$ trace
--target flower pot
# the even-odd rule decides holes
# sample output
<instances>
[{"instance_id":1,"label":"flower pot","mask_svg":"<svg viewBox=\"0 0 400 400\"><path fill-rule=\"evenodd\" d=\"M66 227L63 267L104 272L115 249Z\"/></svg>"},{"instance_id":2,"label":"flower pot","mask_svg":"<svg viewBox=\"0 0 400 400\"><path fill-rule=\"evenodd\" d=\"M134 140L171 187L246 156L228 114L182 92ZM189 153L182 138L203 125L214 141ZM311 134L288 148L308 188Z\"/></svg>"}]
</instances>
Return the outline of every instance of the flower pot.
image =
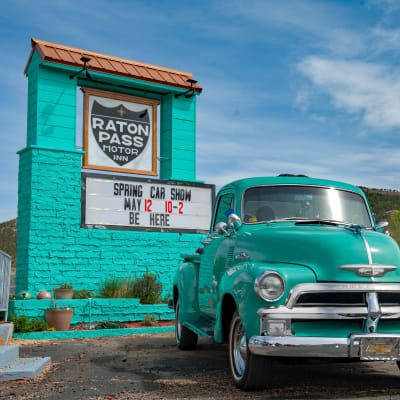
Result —
<instances>
[{"instance_id":1,"label":"flower pot","mask_svg":"<svg viewBox=\"0 0 400 400\"><path fill-rule=\"evenodd\" d=\"M73 314L73 308L64 308L62 309L50 309L46 310L46 320L50 328L54 328L57 331L64 331L69 330Z\"/></svg>"},{"instance_id":2,"label":"flower pot","mask_svg":"<svg viewBox=\"0 0 400 400\"><path fill-rule=\"evenodd\" d=\"M54 289L54 294L56 299L71 299L73 298L74 290L72 289L66 289L56 288L58 289Z\"/></svg>"},{"instance_id":3,"label":"flower pot","mask_svg":"<svg viewBox=\"0 0 400 400\"><path fill-rule=\"evenodd\" d=\"M40 299L52 299L52 294L48 291L43 291L45 290L38 292L37 297L35 298Z\"/></svg>"},{"instance_id":4,"label":"flower pot","mask_svg":"<svg viewBox=\"0 0 400 400\"><path fill-rule=\"evenodd\" d=\"M22 291L17 294L17 299L20 300L28 300L32 299L32 294L27 291Z\"/></svg>"}]
</instances>

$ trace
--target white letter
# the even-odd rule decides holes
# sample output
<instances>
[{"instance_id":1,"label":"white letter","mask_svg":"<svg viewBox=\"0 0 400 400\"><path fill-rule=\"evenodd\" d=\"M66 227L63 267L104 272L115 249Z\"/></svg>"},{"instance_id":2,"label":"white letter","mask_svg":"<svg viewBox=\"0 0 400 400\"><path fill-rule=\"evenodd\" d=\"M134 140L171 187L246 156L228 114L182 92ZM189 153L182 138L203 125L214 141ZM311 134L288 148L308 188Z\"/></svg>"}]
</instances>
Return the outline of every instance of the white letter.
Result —
<instances>
[{"instance_id":1,"label":"white letter","mask_svg":"<svg viewBox=\"0 0 400 400\"><path fill-rule=\"evenodd\" d=\"M122 133L123 133L123 127L128 124L127 123L126 121L121 121L117 120L117 121L114 122L119 126L119 132Z\"/></svg>"},{"instance_id":2,"label":"white letter","mask_svg":"<svg viewBox=\"0 0 400 400\"><path fill-rule=\"evenodd\" d=\"M136 124L132 123L128 124L127 128L129 133L134 134L138 133L137 132L137 128ZM133 129L130 128L134 127L133 128Z\"/></svg>"},{"instance_id":3,"label":"white letter","mask_svg":"<svg viewBox=\"0 0 400 400\"><path fill-rule=\"evenodd\" d=\"M113 120L110 119L107 124L105 129L107 130L111 130L115 131L117 130L113 121Z\"/></svg>"},{"instance_id":4,"label":"white letter","mask_svg":"<svg viewBox=\"0 0 400 400\"><path fill-rule=\"evenodd\" d=\"M134 144L134 146L139 147L143 147L143 138L138 136L137 136L133 138Z\"/></svg>"},{"instance_id":5,"label":"white letter","mask_svg":"<svg viewBox=\"0 0 400 400\"><path fill-rule=\"evenodd\" d=\"M109 139L110 137L110 136L107 132L103 131L100 131L99 134L99 142L102 143L104 141Z\"/></svg>"},{"instance_id":6,"label":"white letter","mask_svg":"<svg viewBox=\"0 0 400 400\"><path fill-rule=\"evenodd\" d=\"M120 143L121 145L120 140L117 133L113 133L110 141L110 144L114 144L115 143L120 145Z\"/></svg>"},{"instance_id":7,"label":"white letter","mask_svg":"<svg viewBox=\"0 0 400 400\"><path fill-rule=\"evenodd\" d=\"M126 146L131 146L132 144L132 137L129 135L123 134L121 138L122 138L122 144Z\"/></svg>"},{"instance_id":8,"label":"white letter","mask_svg":"<svg viewBox=\"0 0 400 400\"><path fill-rule=\"evenodd\" d=\"M97 129L95 128L103 129L104 122L101 118L95 117L93 117L92 120L92 129Z\"/></svg>"},{"instance_id":9,"label":"white letter","mask_svg":"<svg viewBox=\"0 0 400 400\"><path fill-rule=\"evenodd\" d=\"M143 132L145 136L149 136L149 127L150 129L149 125L139 125L139 134L140 136Z\"/></svg>"}]
</instances>

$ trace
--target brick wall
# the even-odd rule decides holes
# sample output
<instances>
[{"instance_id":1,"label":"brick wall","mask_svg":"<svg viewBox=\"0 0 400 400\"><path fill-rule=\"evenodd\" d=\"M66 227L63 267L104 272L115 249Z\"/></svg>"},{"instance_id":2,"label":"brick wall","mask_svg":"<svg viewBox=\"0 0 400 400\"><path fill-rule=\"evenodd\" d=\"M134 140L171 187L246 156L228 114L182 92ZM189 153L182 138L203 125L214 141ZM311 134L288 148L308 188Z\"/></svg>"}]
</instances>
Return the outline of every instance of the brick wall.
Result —
<instances>
[{"instance_id":1,"label":"brick wall","mask_svg":"<svg viewBox=\"0 0 400 400\"><path fill-rule=\"evenodd\" d=\"M82 153L77 151L50 150L30 147L20 153L18 244L18 265L16 279L17 292L21 290L28 290L34 294L40 290L54 288L65 282L72 283L75 289L87 289L96 293L101 282L110 277L130 277L140 276L148 271L156 274L163 285L163 296L170 292L174 273L180 262L180 253L193 252L204 235L187 233L149 232L91 229L81 228L81 177Z\"/></svg>"},{"instance_id":2,"label":"brick wall","mask_svg":"<svg viewBox=\"0 0 400 400\"><path fill-rule=\"evenodd\" d=\"M139 299L111 299L95 298L90 300L86 299L57 300L57 307L62 308L69 307L74 309L72 324L82 323L110 321L118 321L122 322L135 321L140 321L144 319L146 315L153 315L156 320L170 320L174 319L174 310L168 308L167 304L144 305L140 303ZM10 316L26 316L32 319L38 318L43 319L45 316L45 310L52 308L52 300L15 300L10 302Z\"/></svg>"},{"instance_id":3,"label":"brick wall","mask_svg":"<svg viewBox=\"0 0 400 400\"><path fill-rule=\"evenodd\" d=\"M89 229L81 228L81 181L82 151L76 150L76 137L82 132L76 132L77 90L81 82L68 76L77 69L63 65L44 62L35 50L27 68L28 85L27 147L20 152L19 173L18 227L16 291L29 290L35 295L37 291L54 288L65 282L71 283L76 289L86 289L96 293L102 281L110 277L138 277L148 271L156 274L163 285L163 295L170 292L174 273L180 262L179 253L192 253L204 235L171 233ZM176 89L150 82L141 82L120 76L103 74L93 71L92 76L102 82L117 84L120 92L160 99L160 177L165 179L196 181L195 129L196 113L196 98L175 97ZM85 81L86 86L111 90L98 83Z\"/></svg>"}]
</instances>

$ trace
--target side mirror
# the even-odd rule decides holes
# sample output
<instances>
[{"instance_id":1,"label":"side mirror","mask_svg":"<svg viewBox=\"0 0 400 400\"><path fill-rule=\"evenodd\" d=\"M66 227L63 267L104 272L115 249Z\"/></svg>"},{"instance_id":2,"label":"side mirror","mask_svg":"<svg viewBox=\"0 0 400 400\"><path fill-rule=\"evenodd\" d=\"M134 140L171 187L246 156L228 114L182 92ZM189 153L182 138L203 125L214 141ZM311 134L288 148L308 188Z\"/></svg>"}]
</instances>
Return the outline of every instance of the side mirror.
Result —
<instances>
[{"instance_id":1,"label":"side mirror","mask_svg":"<svg viewBox=\"0 0 400 400\"><path fill-rule=\"evenodd\" d=\"M227 228L227 224L224 222L220 222L216 224L215 228L215 232L221 235L227 235L228 233L226 229Z\"/></svg>"},{"instance_id":2,"label":"side mirror","mask_svg":"<svg viewBox=\"0 0 400 400\"><path fill-rule=\"evenodd\" d=\"M241 219L235 214L233 213L228 216L228 227L236 231L242 226L242 224Z\"/></svg>"},{"instance_id":3,"label":"side mirror","mask_svg":"<svg viewBox=\"0 0 400 400\"><path fill-rule=\"evenodd\" d=\"M383 233L388 230L384 228L387 228L389 226L389 222L385 220L383 220L379 222L375 225L375 230L379 232Z\"/></svg>"}]
</instances>

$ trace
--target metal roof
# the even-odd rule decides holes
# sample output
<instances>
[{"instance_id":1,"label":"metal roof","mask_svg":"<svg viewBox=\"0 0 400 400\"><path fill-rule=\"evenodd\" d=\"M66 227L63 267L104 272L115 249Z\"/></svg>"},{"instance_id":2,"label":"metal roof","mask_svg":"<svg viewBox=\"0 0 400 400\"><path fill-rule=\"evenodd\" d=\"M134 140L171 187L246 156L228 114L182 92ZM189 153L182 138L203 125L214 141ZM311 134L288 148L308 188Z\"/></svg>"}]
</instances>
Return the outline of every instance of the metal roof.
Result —
<instances>
[{"instance_id":1,"label":"metal roof","mask_svg":"<svg viewBox=\"0 0 400 400\"><path fill-rule=\"evenodd\" d=\"M192 74L187 72L180 71L167 68L125 59L67 46L44 41L32 38L31 41L32 48L25 70L25 74L33 53L36 49L40 56L44 61L53 62L80 68L84 65L80 59L84 55L90 58L88 65L89 70L112 74L166 85L180 88L189 89L191 84L187 80L192 78ZM197 83L193 86L196 91L201 91L201 86Z\"/></svg>"}]
</instances>

